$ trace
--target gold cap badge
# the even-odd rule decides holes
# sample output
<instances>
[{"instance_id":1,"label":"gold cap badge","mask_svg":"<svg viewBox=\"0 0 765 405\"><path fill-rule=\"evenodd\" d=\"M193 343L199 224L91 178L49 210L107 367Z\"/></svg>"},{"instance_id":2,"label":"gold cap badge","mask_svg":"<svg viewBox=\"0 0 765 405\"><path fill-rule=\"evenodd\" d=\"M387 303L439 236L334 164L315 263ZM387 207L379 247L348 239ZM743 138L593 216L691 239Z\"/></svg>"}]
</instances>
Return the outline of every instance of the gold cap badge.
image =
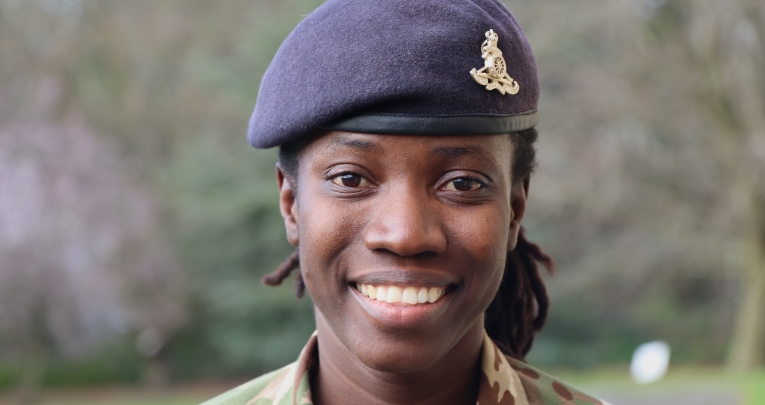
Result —
<instances>
[{"instance_id":1,"label":"gold cap badge","mask_svg":"<svg viewBox=\"0 0 765 405\"><path fill-rule=\"evenodd\" d=\"M505 61L502 55L502 51L497 47L498 37L497 33L491 29L485 33L487 39L481 44L482 57L484 60L484 67L479 70L473 68L470 72L471 76L480 84L486 86L486 90L497 90L503 95L507 93L512 95L518 93L519 89L519 84L507 74Z\"/></svg>"}]
</instances>

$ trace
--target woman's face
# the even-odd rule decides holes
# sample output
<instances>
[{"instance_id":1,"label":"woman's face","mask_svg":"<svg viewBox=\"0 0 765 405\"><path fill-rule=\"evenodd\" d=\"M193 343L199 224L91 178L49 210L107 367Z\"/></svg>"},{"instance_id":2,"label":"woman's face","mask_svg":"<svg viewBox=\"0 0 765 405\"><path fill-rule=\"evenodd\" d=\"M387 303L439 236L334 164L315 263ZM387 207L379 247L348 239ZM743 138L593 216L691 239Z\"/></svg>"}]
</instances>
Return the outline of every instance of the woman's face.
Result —
<instances>
[{"instance_id":1,"label":"woman's face","mask_svg":"<svg viewBox=\"0 0 765 405\"><path fill-rule=\"evenodd\" d=\"M299 246L301 270L308 290L315 304L320 335L329 334L365 365L379 371L410 373L426 370L453 350L468 331L482 331L483 313L499 288L508 249L514 247L525 205L528 182L520 181L514 188L511 180L512 144L509 136L420 136L380 135L331 132L316 139L301 151L297 180L297 198L293 197L291 184L280 173L281 205L290 242Z\"/></svg>"}]
</instances>

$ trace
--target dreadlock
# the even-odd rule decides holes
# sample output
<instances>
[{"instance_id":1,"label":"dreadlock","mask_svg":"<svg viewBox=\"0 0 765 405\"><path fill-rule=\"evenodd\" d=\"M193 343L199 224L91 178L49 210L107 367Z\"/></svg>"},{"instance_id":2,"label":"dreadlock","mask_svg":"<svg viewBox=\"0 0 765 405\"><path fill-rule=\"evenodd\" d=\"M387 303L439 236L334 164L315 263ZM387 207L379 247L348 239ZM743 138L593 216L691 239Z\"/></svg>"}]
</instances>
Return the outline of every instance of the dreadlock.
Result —
<instances>
[{"instance_id":1,"label":"dreadlock","mask_svg":"<svg viewBox=\"0 0 765 405\"><path fill-rule=\"evenodd\" d=\"M537 264L541 262L551 274L554 268L554 261L536 245L526 239L523 228L520 229L516 248L508 253L503 276L498 292L485 312L485 328L488 334L506 355L522 360L531 349L535 336L543 327L548 316L550 301ZM530 176L536 167L536 152L534 146L537 136L537 132L534 128L511 134L514 150L512 167L513 181L522 181ZM303 297L305 286L299 268L299 256L297 248L276 270L262 278L262 283L269 286L278 286L297 269L296 285L297 297ZM295 179L298 171L299 153L306 142L294 142L281 145L279 153L279 165L293 186L293 192L297 192Z\"/></svg>"}]
</instances>

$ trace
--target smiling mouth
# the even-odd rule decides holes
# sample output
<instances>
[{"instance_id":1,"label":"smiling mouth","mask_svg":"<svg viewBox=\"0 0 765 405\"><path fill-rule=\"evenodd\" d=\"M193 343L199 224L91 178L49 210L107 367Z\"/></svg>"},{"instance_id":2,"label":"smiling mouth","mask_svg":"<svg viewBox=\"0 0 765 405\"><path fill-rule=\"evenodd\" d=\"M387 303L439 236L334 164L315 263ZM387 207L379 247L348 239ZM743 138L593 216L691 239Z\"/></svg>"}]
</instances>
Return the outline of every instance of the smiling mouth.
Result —
<instances>
[{"instance_id":1,"label":"smiling mouth","mask_svg":"<svg viewBox=\"0 0 765 405\"><path fill-rule=\"evenodd\" d=\"M402 287L398 286L372 285L367 285L359 283L355 283L356 289L363 295L370 299L404 306L416 306L433 304L440 300L446 293L446 287L418 287L412 286Z\"/></svg>"}]
</instances>

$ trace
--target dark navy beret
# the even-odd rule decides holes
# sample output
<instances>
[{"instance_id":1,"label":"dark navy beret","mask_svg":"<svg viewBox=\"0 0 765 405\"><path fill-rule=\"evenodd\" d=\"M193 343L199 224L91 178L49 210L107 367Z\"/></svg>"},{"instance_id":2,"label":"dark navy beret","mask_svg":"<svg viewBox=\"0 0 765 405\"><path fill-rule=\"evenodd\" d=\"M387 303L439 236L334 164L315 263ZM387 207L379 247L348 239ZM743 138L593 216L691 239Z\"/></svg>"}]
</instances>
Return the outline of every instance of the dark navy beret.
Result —
<instances>
[{"instance_id":1,"label":"dark navy beret","mask_svg":"<svg viewBox=\"0 0 765 405\"><path fill-rule=\"evenodd\" d=\"M263 77L256 105L249 123L248 140L256 148L267 148L293 141L320 129L331 129L362 133L448 135L495 134L516 132L536 126L539 87L535 61L528 41L518 23L506 8L496 0L328 0L300 23L282 44Z\"/></svg>"}]
</instances>

